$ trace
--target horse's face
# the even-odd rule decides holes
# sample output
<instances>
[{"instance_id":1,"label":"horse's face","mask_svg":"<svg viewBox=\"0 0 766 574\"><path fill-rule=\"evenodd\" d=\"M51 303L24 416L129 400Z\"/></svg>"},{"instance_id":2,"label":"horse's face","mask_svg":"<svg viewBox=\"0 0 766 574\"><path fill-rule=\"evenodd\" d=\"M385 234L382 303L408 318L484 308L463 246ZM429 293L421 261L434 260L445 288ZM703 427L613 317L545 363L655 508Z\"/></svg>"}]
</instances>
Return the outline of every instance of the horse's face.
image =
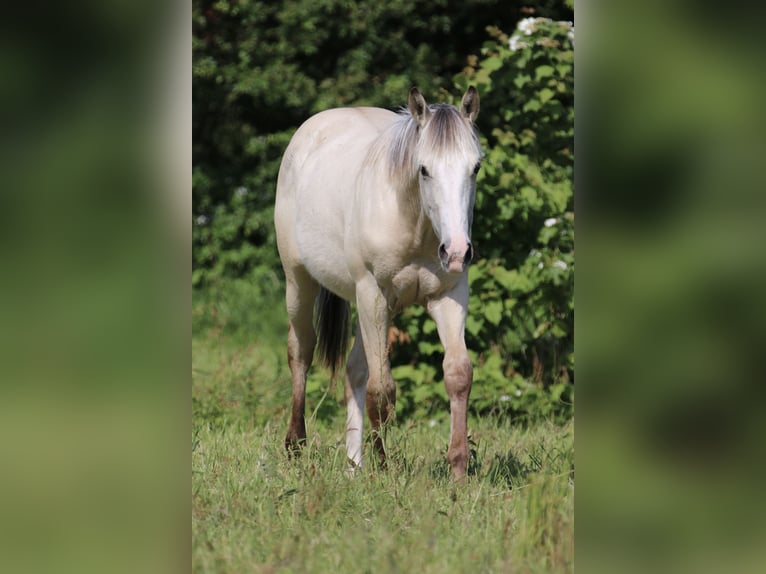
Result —
<instances>
[{"instance_id":1,"label":"horse's face","mask_svg":"<svg viewBox=\"0 0 766 574\"><path fill-rule=\"evenodd\" d=\"M471 229L475 196L476 176L479 170L481 153L473 132L472 123L478 114L479 98L475 89L470 88L464 96L459 111L450 106L439 106L429 109L421 95L414 88L410 95L410 110L421 125L421 138L417 159L419 186L421 203L439 241L438 256L444 269L451 273L460 273L465 271L474 254L471 242Z\"/></svg>"},{"instance_id":2,"label":"horse's face","mask_svg":"<svg viewBox=\"0 0 766 574\"><path fill-rule=\"evenodd\" d=\"M422 204L439 241L438 256L444 269L449 272L464 272L474 255L470 237L475 196L475 178L479 168L479 156L469 161L434 161L421 164L419 170L419 184Z\"/></svg>"}]
</instances>

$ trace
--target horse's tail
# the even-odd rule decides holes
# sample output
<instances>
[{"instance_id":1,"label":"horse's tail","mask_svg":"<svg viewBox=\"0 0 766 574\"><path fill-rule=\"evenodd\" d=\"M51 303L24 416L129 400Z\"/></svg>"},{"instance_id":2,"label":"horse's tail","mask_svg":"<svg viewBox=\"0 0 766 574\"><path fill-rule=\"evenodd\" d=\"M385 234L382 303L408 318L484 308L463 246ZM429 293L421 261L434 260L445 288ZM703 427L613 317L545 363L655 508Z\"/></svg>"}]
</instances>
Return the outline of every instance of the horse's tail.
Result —
<instances>
[{"instance_id":1,"label":"horse's tail","mask_svg":"<svg viewBox=\"0 0 766 574\"><path fill-rule=\"evenodd\" d=\"M322 364L330 368L333 378L344 362L350 336L350 308L349 303L330 291L322 287L316 299L315 314L316 329L318 338L317 343L318 358Z\"/></svg>"}]
</instances>

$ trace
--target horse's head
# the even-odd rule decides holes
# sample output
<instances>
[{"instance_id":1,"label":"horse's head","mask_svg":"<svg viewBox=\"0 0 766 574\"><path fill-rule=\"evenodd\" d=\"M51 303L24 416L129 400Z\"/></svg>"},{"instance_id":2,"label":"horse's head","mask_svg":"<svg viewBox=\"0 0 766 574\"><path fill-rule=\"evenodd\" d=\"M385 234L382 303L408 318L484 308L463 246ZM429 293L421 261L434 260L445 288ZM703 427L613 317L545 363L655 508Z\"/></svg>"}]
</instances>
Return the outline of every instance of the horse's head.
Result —
<instances>
[{"instance_id":1,"label":"horse's head","mask_svg":"<svg viewBox=\"0 0 766 574\"><path fill-rule=\"evenodd\" d=\"M471 229L475 196L475 182L482 154L478 139L473 125L479 111L479 95L475 87L470 87L463 96L459 109L450 105L440 104L429 106L417 88L412 88L409 97L409 111L420 128L416 155L421 203L439 241L438 256L444 269L449 272L458 273L465 271L474 254L471 242Z\"/></svg>"}]
</instances>

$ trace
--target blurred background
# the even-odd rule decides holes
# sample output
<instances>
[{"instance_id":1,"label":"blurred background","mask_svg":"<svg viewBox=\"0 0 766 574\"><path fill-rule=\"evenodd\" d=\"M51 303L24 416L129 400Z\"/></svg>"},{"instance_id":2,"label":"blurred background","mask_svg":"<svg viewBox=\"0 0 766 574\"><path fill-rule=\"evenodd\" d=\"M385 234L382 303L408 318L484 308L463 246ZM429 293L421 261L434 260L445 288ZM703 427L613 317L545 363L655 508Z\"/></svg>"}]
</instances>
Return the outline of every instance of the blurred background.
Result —
<instances>
[{"instance_id":1,"label":"blurred background","mask_svg":"<svg viewBox=\"0 0 766 574\"><path fill-rule=\"evenodd\" d=\"M579 233L578 324L576 343L579 371L577 450L577 566L587 572L755 572L764 569L762 503L759 495L763 465L762 369L758 365L765 338L766 238L763 222L766 182L762 168L765 82L755 22L739 3L727 4L643 1L586 3L578 13L577 141L580 147L576 175Z\"/></svg>"},{"instance_id":2,"label":"blurred background","mask_svg":"<svg viewBox=\"0 0 766 574\"><path fill-rule=\"evenodd\" d=\"M10 6L3 17L0 47L0 258L3 262L0 283L0 550L0 570L7 572L164 572L188 561L188 428L189 308L188 265L190 238L187 215L191 205L191 69L189 11L182 3L106 2L35 2Z\"/></svg>"},{"instance_id":3,"label":"blurred background","mask_svg":"<svg viewBox=\"0 0 766 574\"><path fill-rule=\"evenodd\" d=\"M268 396L264 407L241 405L246 388L189 397L190 339L199 361L216 341L240 347L248 332L281 339L281 282L270 224L274 176L289 135L306 116L329 106L367 104L396 109L416 83L429 101L455 101L470 82L480 88L485 152L475 228L481 258L471 273L476 324L467 327L483 377L475 388L477 409L507 412L522 423L535 413L564 419L573 415L574 352L580 364L577 431L576 562L581 571L755 572L763 570L761 367L765 320L763 127L765 90L759 9L739 3L592 2L577 6L577 139L581 151L574 171L571 121L574 33L555 22L574 22L572 4L521 2L366 3L362 2L193 2L190 28L188 4L111 1L15 6L6 15L0 48L0 157L2 224L0 455L1 568L5 571L164 571L188 566L189 410L212 417L249 415L253 425L282 399ZM439 349L419 348L430 326L415 314L398 324L397 359L405 396L426 395L401 406L413 420L422 404L439 411L438 370L428 371ZM580 223L577 340L573 340L573 172ZM313 398L327 384L316 380Z\"/></svg>"}]
</instances>

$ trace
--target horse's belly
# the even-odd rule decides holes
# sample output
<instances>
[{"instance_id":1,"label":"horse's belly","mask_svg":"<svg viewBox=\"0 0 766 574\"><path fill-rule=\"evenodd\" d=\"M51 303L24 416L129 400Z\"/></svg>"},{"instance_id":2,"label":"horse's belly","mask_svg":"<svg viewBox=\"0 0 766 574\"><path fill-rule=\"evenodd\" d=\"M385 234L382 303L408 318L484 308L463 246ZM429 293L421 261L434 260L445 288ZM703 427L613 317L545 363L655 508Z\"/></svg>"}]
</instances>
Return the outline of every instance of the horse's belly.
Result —
<instances>
[{"instance_id":1,"label":"horse's belly","mask_svg":"<svg viewBox=\"0 0 766 574\"><path fill-rule=\"evenodd\" d=\"M297 232L297 241L301 262L309 272L321 285L347 300L353 301L355 297L355 285L349 272L342 248L342 243L325 229L323 234L312 232L312 227L304 228Z\"/></svg>"},{"instance_id":2,"label":"horse's belly","mask_svg":"<svg viewBox=\"0 0 766 574\"><path fill-rule=\"evenodd\" d=\"M346 206L350 193L348 183L337 177L321 177L317 176L310 180L312 185L305 184L298 188L296 195L296 225L295 232L298 251L302 263L319 283L343 298L353 300L355 294L354 283L348 269L347 259L344 249L345 236Z\"/></svg>"}]
</instances>

